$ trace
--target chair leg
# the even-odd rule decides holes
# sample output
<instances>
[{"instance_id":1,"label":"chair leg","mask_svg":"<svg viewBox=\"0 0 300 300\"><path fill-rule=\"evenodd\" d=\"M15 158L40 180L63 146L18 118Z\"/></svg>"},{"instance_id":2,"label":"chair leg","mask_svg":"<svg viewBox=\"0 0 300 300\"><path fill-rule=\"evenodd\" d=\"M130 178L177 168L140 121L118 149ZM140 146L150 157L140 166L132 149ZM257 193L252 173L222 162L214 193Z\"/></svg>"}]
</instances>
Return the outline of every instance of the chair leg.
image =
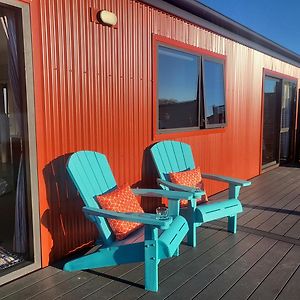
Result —
<instances>
[{"instance_id":1,"label":"chair leg","mask_svg":"<svg viewBox=\"0 0 300 300\"><path fill-rule=\"evenodd\" d=\"M186 219L188 223L189 229L188 233L187 234L187 245L194 247L196 247L196 233L195 214L195 206L191 205L196 203L191 203L193 204L189 204L188 210L183 215Z\"/></svg>"},{"instance_id":2,"label":"chair leg","mask_svg":"<svg viewBox=\"0 0 300 300\"><path fill-rule=\"evenodd\" d=\"M160 260L158 258L158 229L149 225L148 225L146 226L145 227L145 239L144 243L145 251L145 290L156 292L158 291L158 265Z\"/></svg>"},{"instance_id":3,"label":"chair leg","mask_svg":"<svg viewBox=\"0 0 300 300\"><path fill-rule=\"evenodd\" d=\"M187 234L187 243L189 246L196 247L196 227L194 222L188 222L189 228L189 230Z\"/></svg>"},{"instance_id":4,"label":"chair leg","mask_svg":"<svg viewBox=\"0 0 300 300\"><path fill-rule=\"evenodd\" d=\"M237 215L232 216L228 217L228 231L233 233L235 234L237 230Z\"/></svg>"},{"instance_id":5,"label":"chair leg","mask_svg":"<svg viewBox=\"0 0 300 300\"><path fill-rule=\"evenodd\" d=\"M153 259L149 259L145 260L145 290L156 292L158 291L158 268L159 260Z\"/></svg>"}]
</instances>

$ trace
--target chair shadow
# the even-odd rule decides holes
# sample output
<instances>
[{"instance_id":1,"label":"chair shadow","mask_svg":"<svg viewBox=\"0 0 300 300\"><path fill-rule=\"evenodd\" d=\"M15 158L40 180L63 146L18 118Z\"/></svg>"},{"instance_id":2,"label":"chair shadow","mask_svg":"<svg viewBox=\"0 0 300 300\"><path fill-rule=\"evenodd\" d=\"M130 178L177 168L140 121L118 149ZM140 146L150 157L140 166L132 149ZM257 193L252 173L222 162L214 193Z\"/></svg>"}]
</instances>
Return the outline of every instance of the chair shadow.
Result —
<instances>
[{"instance_id":1,"label":"chair shadow","mask_svg":"<svg viewBox=\"0 0 300 300\"><path fill-rule=\"evenodd\" d=\"M48 207L43 214L41 220L42 224L46 227L50 234L52 239L52 246L49 258L49 262L52 263L65 256L76 252L78 249L92 245L97 236L97 231L93 224L86 220L82 211L83 203L77 191L66 170L66 164L72 152L59 157L47 164L43 171L45 182Z\"/></svg>"},{"instance_id":2,"label":"chair shadow","mask_svg":"<svg viewBox=\"0 0 300 300\"><path fill-rule=\"evenodd\" d=\"M280 167L297 168L300 168L300 163L298 162L290 162L292 163L281 164Z\"/></svg>"},{"instance_id":3,"label":"chair shadow","mask_svg":"<svg viewBox=\"0 0 300 300\"><path fill-rule=\"evenodd\" d=\"M94 275L99 276L112 280L128 285L139 288L144 289L144 285L140 284L136 282L129 281L123 278L113 276L102 272L98 272L94 270L86 270L86 272L87 272Z\"/></svg>"},{"instance_id":4,"label":"chair shadow","mask_svg":"<svg viewBox=\"0 0 300 300\"><path fill-rule=\"evenodd\" d=\"M291 210L280 208L270 207L255 205L247 204L243 204L244 207L260 210L263 210L268 211L281 213L286 214L300 216L300 212L298 211Z\"/></svg>"},{"instance_id":5,"label":"chair shadow","mask_svg":"<svg viewBox=\"0 0 300 300\"><path fill-rule=\"evenodd\" d=\"M97 246L93 247L94 243L98 236L96 228L91 222L87 220L82 212L83 202L66 170L66 166L68 159L73 153L69 153L59 157L47 164L43 171L45 181L48 207L43 214L41 220L42 224L46 227L50 234L52 239L52 248L49 256L50 264L56 268L63 269L64 264L69 261L94 251ZM132 187L149 188L156 185L155 179L155 175L149 176L148 170L151 169L149 157L149 153L143 155L142 179L132 185ZM145 288L143 285L93 270L85 270L83 271L141 288ZM155 198L151 199L147 198L142 198L142 206L145 211L152 211L159 205L160 201ZM84 235L88 232L90 234Z\"/></svg>"},{"instance_id":6,"label":"chair shadow","mask_svg":"<svg viewBox=\"0 0 300 300\"><path fill-rule=\"evenodd\" d=\"M160 189L157 184L156 180L157 176L157 172L152 158L150 150L153 145L150 145L144 150L142 162L141 176L141 180L138 184L140 188L156 189ZM162 200L161 198L149 197L142 197L141 204L145 212L154 212L157 207L162 205Z\"/></svg>"}]
</instances>

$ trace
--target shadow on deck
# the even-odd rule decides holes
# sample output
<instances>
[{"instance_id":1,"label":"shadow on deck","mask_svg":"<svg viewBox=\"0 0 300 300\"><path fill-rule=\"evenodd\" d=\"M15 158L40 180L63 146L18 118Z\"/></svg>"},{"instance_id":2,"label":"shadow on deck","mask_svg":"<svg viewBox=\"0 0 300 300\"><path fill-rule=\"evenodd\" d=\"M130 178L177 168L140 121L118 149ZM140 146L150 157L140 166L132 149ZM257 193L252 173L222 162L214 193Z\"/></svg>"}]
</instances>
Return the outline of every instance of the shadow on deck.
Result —
<instances>
[{"instance_id":1,"label":"shadow on deck","mask_svg":"<svg viewBox=\"0 0 300 300\"><path fill-rule=\"evenodd\" d=\"M300 169L291 167L280 167L253 179L253 184L248 188L243 189L240 199L244 205L244 211L238 218L238 233L234 235L226 232L226 220L206 224L198 230L198 244L196 248L191 248L185 245L181 245L181 256L162 261L159 270L159 293L147 293L143 288L143 264L134 264L98 269L82 272L64 272L52 266L35 272L0 288L0 299L112 299L203 299L281 299L285 300L299 299L300 291L300 190ZM223 197L223 192L213 197L217 199Z\"/></svg>"}]
</instances>

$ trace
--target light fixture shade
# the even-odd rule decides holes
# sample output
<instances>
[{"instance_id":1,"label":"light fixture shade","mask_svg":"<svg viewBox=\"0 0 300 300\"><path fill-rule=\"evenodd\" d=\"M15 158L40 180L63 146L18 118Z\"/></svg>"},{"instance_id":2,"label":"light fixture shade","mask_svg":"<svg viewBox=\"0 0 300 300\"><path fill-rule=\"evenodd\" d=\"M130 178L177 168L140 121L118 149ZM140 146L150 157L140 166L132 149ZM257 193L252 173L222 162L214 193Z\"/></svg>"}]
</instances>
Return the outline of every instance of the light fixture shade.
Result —
<instances>
[{"instance_id":1,"label":"light fixture shade","mask_svg":"<svg viewBox=\"0 0 300 300\"><path fill-rule=\"evenodd\" d=\"M117 23L117 17L114 13L104 10L103 10L98 13L99 22L101 22L107 25L111 26L115 26Z\"/></svg>"}]
</instances>

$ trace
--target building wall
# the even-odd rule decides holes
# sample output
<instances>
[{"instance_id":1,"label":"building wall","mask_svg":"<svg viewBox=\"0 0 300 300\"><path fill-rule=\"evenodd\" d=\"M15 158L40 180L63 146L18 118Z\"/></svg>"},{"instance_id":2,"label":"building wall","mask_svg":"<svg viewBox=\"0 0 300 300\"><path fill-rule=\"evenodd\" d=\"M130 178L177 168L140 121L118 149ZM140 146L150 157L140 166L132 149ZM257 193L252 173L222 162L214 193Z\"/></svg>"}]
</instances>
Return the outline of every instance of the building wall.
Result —
<instances>
[{"instance_id":1,"label":"building wall","mask_svg":"<svg viewBox=\"0 0 300 300\"><path fill-rule=\"evenodd\" d=\"M31 4L32 10L36 109L39 187L43 265L60 258L94 239L96 235L92 225L85 220L81 211L82 204L69 180L65 170L65 164L70 153L83 149L96 150L107 155L118 184L126 183L142 186L155 186L155 174L146 148L158 140L153 136L152 58L152 35L157 34L226 56L226 99L228 124L225 129L198 131L191 134L164 136L191 144L197 164L206 172L218 173L244 178L250 178L260 174L261 148L261 117L263 77L263 69L265 68L300 79L300 70L293 66L205 30L178 18L136 1L128 0L32 0ZM90 6L111 11L118 16L117 28L110 28L90 22ZM224 184L207 184L208 193L213 194L225 188ZM154 201L142 202L146 210L152 210L159 202Z\"/></svg>"}]
</instances>

